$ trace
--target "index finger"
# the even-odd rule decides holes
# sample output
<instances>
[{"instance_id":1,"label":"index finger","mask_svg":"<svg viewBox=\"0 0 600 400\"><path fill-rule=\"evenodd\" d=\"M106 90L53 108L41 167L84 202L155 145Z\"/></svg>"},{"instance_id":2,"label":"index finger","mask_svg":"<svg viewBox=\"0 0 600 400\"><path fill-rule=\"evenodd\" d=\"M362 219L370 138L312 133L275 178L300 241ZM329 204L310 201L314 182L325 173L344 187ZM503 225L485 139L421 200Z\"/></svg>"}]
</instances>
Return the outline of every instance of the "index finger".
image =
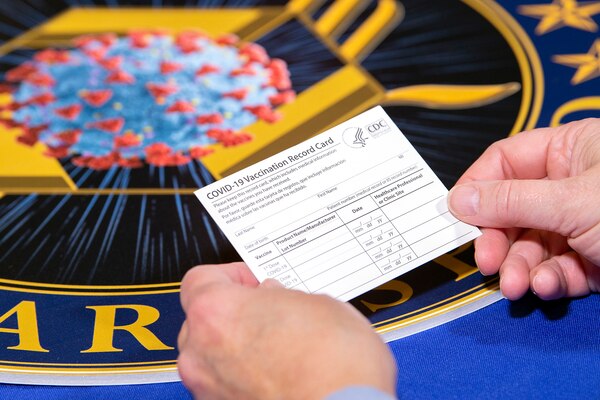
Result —
<instances>
[{"instance_id":1,"label":"index finger","mask_svg":"<svg viewBox=\"0 0 600 400\"><path fill-rule=\"evenodd\" d=\"M563 134L562 129L558 128L542 128L534 130L523 132L511 137L493 143L466 171L457 182L457 185L471 181L486 180L527 179L540 179L547 176L547 165L549 145L553 136Z\"/></svg>"}]
</instances>

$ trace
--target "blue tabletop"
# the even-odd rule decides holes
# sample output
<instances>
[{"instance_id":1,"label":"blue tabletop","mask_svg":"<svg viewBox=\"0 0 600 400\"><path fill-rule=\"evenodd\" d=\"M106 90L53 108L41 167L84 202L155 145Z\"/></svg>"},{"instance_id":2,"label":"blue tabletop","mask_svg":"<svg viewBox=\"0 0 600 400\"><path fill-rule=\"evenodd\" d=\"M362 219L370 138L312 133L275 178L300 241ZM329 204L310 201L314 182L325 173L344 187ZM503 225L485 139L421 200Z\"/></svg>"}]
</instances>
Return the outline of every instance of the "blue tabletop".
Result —
<instances>
[{"instance_id":1,"label":"blue tabletop","mask_svg":"<svg viewBox=\"0 0 600 400\"><path fill-rule=\"evenodd\" d=\"M598 294L579 299L543 302L530 295L518 302L503 300L476 312L438 327L389 343L399 366L397 393L401 399L462 399L466 398L539 399L579 399L600 398L600 298ZM105 387L62 387L6 385L0 386L0 398L14 400L40 398L47 400L60 399L187 399L192 397L180 383Z\"/></svg>"}]
</instances>

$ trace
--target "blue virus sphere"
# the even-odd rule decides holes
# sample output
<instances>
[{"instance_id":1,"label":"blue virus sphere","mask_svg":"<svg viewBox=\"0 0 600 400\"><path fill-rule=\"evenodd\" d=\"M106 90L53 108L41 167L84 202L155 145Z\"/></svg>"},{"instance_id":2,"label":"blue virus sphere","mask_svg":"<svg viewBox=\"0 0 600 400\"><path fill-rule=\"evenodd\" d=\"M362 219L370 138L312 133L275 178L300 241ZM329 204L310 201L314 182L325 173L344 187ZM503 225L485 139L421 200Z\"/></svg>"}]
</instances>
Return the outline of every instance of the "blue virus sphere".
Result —
<instances>
[{"instance_id":1,"label":"blue virus sphere","mask_svg":"<svg viewBox=\"0 0 600 400\"><path fill-rule=\"evenodd\" d=\"M117 165L130 168L141 167L145 163L158 166L174 166L188 163L193 158L200 158L212 152L211 144L220 143L225 146L234 146L253 139L242 129L260 119L270 123L276 122L281 116L275 107L294 100L288 68L284 61L270 58L264 48L254 43L240 43L234 34L213 38L199 31L186 31L174 36L162 31L135 31L122 38L109 34L76 38L73 49L60 50L48 49L37 52L31 60L7 72L4 79L13 86L13 102L4 108L11 112L10 118L0 119L0 123L9 128L19 127L22 131L17 140L28 146L42 141L47 147L46 155L57 158L70 157L75 165L101 170Z\"/></svg>"}]
</instances>

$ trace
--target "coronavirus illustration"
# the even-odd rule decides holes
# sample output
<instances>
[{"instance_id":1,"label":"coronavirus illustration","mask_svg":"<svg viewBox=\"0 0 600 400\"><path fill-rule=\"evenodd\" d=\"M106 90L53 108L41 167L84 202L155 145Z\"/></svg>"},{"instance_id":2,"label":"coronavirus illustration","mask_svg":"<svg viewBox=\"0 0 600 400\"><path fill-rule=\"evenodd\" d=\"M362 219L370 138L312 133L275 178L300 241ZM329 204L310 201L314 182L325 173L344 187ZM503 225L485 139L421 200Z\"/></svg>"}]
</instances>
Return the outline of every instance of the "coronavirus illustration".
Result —
<instances>
[{"instance_id":1,"label":"coronavirus illustration","mask_svg":"<svg viewBox=\"0 0 600 400\"><path fill-rule=\"evenodd\" d=\"M243 129L259 119L272 124L282 117L276 108L293 100L295 96L286 63L279 59L271 59L264 48L255 43L241 42L234 34L213 38L199 31L185 31L173 36L160 30L131 32L125 37L108 34L78 37L70 49L47 49L36 52L32 59L6 72L4 90L12 91L12 101L2 109L4 117L0 121L6 128L21 128L17 141L30 146L42 141L46 146L45 155L58 158L70 157L71 162L77 166L100 170L118 166L129 168L142 167L145 163L156 166L178 166L211 153L215 142L227 147L253 140L252 136Z\"/></svg>"}]
</instances>

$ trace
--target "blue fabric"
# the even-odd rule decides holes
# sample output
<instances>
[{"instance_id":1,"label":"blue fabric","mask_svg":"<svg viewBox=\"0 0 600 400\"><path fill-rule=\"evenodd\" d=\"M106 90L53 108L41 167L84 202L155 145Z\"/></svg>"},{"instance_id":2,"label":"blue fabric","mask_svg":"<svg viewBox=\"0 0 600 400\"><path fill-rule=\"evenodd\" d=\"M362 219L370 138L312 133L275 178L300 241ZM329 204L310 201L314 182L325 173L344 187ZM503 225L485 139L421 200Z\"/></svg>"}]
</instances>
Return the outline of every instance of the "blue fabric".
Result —
<instances>
[{"instance_id":1,"label":"blue fabric","mask_svg":"<svg viewBox=\"0 0 600 400\"><path fill-rule=\"evenodd\" d=\"M34 386L16 385L0 385L0 399L5 400L31 400L35 399L46 400L77 400L81 399L90 400L136 400L140 399L149 400L190 400L193 398L181 383L166 383L162 384L132 385L124 386L73 387Z\"/></svg>"},{"instance_id":2,"label":"blue fabric","mask_svg":"<svg viewBox=\"0 0 600 400\"><path fill-rule=\"evenodd\" d=\"M362 400L366 399L371 400L394 400L395 398L386 393L374 388L365 386L353 386L344 388L326 397L324 400Z\"/></svg>"},{"instance_id":3,"label":"blue fabric","mask_svg":"<svg viewBox=\"0 0 600 400\"><path fill-rule=\"evenodd\" d=\"M543 302L531 295L520 301L512 303L505 300L437 328L391 343L391 348L399 365L398 396L402 399L462 399L467 398L506 399L599 399L600 393L600 295L589 296L583 299Z\"/></svg>"},{"instance_id":4,"label":"blue fabric","mask_svg":"<svg viewBox=\"0 0 600 400\"><path fill-rule=\"evenodd\" d=\"M582 299L542 302L531 296L517 302L501 301L486 308L441 326L394 342L389 345L399 365L397 393L400 399L462 399L467 398L506 399L581 399L600 398L600 295L593 295ZM145 400L192 399L181 383L108 387L67 387L0 385L0 399L22 400L38 398L46 400L71 399L109 399Z\"/></svg>"}]
</instances>

